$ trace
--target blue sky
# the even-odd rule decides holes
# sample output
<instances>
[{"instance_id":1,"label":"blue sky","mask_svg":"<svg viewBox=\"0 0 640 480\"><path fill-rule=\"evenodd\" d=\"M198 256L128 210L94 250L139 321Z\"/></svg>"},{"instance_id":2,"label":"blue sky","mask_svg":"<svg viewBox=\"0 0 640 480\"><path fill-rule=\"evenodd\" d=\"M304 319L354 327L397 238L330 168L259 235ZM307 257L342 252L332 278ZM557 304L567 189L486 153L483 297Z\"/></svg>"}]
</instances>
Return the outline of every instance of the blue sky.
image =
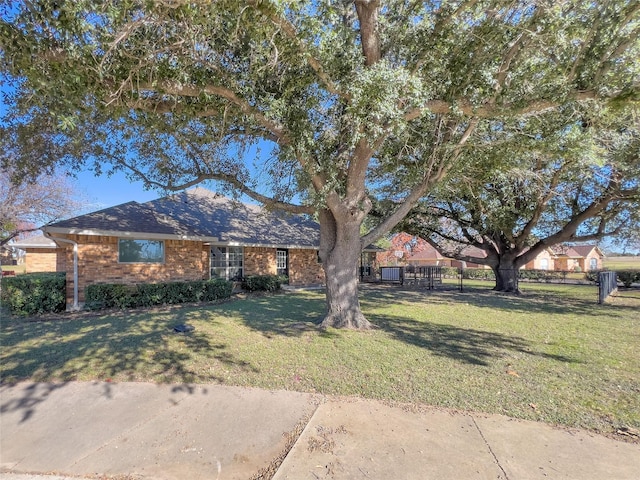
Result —
<instances>
[{"instance_id":1,"label":"blue sky","mask_svg":"<svg viewBox=\"0 0 640 480\"><path fill-rule=\"evenodd\" d=\"M117 173L108 178L105 174L97 178L92 172L83 172L77 174L77 178L72 180L71 182L79 198L87 200L86 211L93 211L132 201L136 201L142 203L163 196L163 193L155 190L145 190L143 186L142 182L132 182L122 173Z\"/></svg>"},{"instance_id":2,"label":"blue sky","mask_svg":"<svg viewBox=\"0 0 640 480\"><path fill-rule=\"evenodd\" d=\"M169 193L158 189L145 190L142 181L130 181L124 173L114 173L110 177L106 175L96 176L90 171L75 172L76 177L70 180L77 198L81 200L85 207L76 214L82 214L103 209L132 201L142 203L162 197ZM214 182L207 182L197 186L216 191ZM248 203L255 203L251 199L241 198Z\"/></svg>"}]
</instances>

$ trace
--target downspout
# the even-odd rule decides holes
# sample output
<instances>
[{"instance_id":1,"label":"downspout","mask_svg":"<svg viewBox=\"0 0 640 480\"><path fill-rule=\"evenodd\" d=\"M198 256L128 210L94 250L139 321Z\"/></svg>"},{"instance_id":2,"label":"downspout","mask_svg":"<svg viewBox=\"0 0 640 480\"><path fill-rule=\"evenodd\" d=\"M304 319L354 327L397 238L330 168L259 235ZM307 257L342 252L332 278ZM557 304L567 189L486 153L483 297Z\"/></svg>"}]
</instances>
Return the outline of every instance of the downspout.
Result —
<instances>
[{"instance_id":1,"label":"downspout","mask_svg":"<svg viewBox=\"0 0 640 480\"><path fill-rule=\"evenodd\" d=\"M75 311L79 310L78 279L78 246L77 242L67 239L57 237L53 237L49 232L43 231L44 235L55 242L59 242L68 243L73 245L73 305L70 311Z\"/></svg>"}]
</instances>

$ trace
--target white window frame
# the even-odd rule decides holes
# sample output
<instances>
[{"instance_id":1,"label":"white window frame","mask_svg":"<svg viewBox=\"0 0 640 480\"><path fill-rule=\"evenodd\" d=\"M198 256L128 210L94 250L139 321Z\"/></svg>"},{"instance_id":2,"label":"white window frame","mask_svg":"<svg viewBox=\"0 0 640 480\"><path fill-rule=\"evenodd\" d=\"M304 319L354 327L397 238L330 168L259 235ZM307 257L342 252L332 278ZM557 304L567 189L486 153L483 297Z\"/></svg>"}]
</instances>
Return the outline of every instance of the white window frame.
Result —
<instances>
[{"instance_id":1,"label":"white window frame","mask_svg":"<svg viewBox=\"0 0 640 480\"><path fill-rule=\"evenodd\" d=\"M241 280L244 276L244 248L240 246L218 245L212 245L210 251L210 278L220 278L226 280Z\"/></svg>"}]
</instances>

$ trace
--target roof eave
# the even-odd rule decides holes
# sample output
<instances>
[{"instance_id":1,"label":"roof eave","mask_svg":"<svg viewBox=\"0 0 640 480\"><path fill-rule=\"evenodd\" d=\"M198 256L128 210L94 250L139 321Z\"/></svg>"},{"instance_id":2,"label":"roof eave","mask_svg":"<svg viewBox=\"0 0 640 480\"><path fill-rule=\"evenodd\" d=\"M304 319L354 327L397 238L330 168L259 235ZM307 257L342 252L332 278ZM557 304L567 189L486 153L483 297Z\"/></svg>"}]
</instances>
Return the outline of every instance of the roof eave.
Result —
<instances>
[{"instance_id":1,"label":"roof eave","mask_svg":"<svg viewBox=\"0 0 640 480\"><path fill-rule=\"evenodd\" d=\"M314 245L308 245L286 244L262 243L252 243L237 241L228 241L218 240L214 242L221 246L237 246L253 248L265 248L288 249L297 249L318 250L320 246Z\"/></svg>"},{"instance_id":2,"label":"roof eave","mask_svg":"<svg viewBox=\"0 0 640 480\"><path fill-rule=\"evenodd\" d=\"M151 240L183 240L192 241L215 242L219 241L218 237L193 235L189 234L171 234L143 232L119 231L95 229L73 228L51 227L46 227L42 230L50 234L84 235L91 236L111 236L123 238L127 238Z\"/></svg>"}]
</instances>

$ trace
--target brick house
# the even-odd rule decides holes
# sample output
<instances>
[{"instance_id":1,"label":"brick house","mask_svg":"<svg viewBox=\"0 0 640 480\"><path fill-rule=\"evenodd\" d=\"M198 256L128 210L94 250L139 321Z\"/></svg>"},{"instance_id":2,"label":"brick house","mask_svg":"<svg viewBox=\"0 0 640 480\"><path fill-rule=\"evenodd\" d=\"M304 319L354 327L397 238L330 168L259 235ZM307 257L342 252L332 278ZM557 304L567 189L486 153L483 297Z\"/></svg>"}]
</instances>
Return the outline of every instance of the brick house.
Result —
<instances>
[{"instance_id":1,"label":"brick house","mask_svg":"<svg viewBox=\"0 0 640 480\"><path fill-rule=\"evenodd\" d=\"M378 262L383 265L438 266L448 266L470 268L489 268L485 266L446 257L424 240L404 233L393 235L388 251L378 254ZM583 272L602 269L604 255L600 248L593 244L577 245L570 245L563 244L543 249L536 257L521 268L526 270L577 271ZM466 246L460 253L473 257L484 258L487 254L482 250L472 246Z\"/></svg>"},{"instance_id":2,"label":"brick house","mask_svg":"<svg viewBox=\"0 0 640 480\"><path fill-rule=\"evenodd\" d=\"M279 274L288 276L290 285L299 286L324 283L324 271L318 260L319 225L308 217L271 211L258 206L240 203L201 188L191 190L144 203L130 202L52 224L42 228L47 245L39 250L31 245L15 245L26 249L32 263L36 263L35 257L49 256L49 270L66 271L67 283L67 305L76 308L83 302L86 286L97 283L119 283L128 284L218 278L237 281L248 275Z\"/></svg>"},{"instance_id":3,"label":"brick house","mask_svg":"<svg viewBox=\"0 0 640 480\"><path fill-rule=\"evenodd\" d=\"M532 260L527 263L523 268L527 270L547 270L551 271L556 270L561 270L556 263L556 255L552 248L545 248Z\"/></svg>"},{"instance_id":4,"label":"brick house","mask_svg":"<svg viewBox=\"0 0 640 480\"><path fill-rule=\"evenodd\" d=\"M51 272L61 272L66 271L66 258L65 249L59 246L52 240L41 235L37 235L15 242L11 245L26 252L24 256L24 273Z\"/></svg>"},{"instance_id":5,"label":"brick house","mask_svg":"<svg viewBox=\"0 0 640 480\"><path fill-rule=\"evenodd\" d=\"M603 252L596 245L575 245L571 246L563 245L559 245L552 248L555 255L555 260L556 270L569 271L579 271L583 272L601 269L604 267L602 263L604 256Z\"/></svg>"}]
</instances>

